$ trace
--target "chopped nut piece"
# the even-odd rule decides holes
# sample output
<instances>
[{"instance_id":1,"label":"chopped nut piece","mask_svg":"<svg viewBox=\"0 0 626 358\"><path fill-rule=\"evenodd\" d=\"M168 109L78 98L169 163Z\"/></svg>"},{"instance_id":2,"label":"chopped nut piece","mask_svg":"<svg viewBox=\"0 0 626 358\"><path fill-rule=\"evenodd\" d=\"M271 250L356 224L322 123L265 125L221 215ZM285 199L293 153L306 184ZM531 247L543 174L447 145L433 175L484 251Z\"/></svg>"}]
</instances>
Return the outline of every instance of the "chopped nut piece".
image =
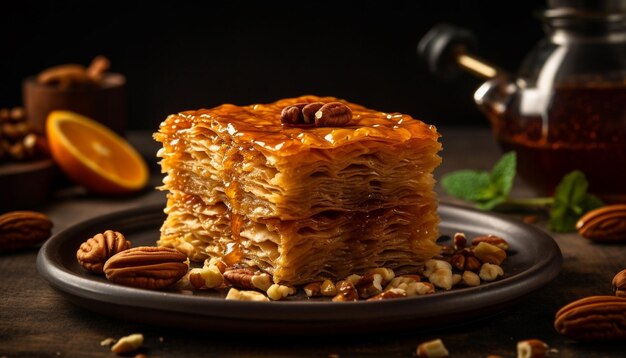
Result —
<instances>
[{"instance_id":1,"label":"chopped nut piece","mask_svg":"<svg viewBox=\"0 0 626 358\"><path fill-rule=\"evenodd\" d=\"M216 266L222 274L225 272L227 267L225 263L220 259L215 257L210 257L212 258L207 259L203 262L205 267L212 266Z\"/></svg>"},{"instance_id":2,"label":"chopped nut piece","mask_svg":"<svg viewBox=\"0 0 626 358\"><path fill-rule=\"evenodd\" d=\"M463 254L459 253L458 253L453 255L450 259L450 263L455 269L460 270L465 270L466 258Z\"/></svg>"},{"instance_id":3,"label":"chopped nut piece","mask_svg":"<svg viewBox=\"0 0 626 358\"><path fill-rule=\"evenodd\" d=\"M125 353L130 352L136 350L143 345L144 338L142 334L133 334L121 338L111 347L111 351L115 353Z\"/></svg>"},{"instance_id":4,"label":"chopped nut piece","mask_svg":"<svg viewBox=\"0 0 626 358\"><path fill-rule=\"evenodd\" d=\"M231 288L228 293L225 299L230 300L252 301L267 302L269 301L269 298L259 292L255 291L243 291L245 290L240 291L235 288Z\"/></svg>"},{"instance_id":5,"label":"chopped nut piece","mask_svg":"<svg viewBox=\"0 0 626 358\"><path fill-rule=\"evenodd\" d=\"M499 265L506 259L506 252L498 247L494 245L490 244L486 242L480 242L474 249L474 255L480 260L484 263L488 263L492 264Z\"/></svg>"},{"instance_id":6,"label":"chopped nut piece","mask_svg":"<svg viewBox=\"0 0 626 358\"><path fill-rule=\"evenodd\" d=\"M410 295L409 292L414 289L416 294L418 295L422 295L431 294L435 293L435 289L433 284L424 282L417 282L414 284L410 284L407 290L407 294Z\"/></svg>"},{"instance_id":7,"label":"chopped nut piece","mask_svg":"<svg viewBox=\"0 0 626 358\"><path fill-rule=\"evenodd\" d=\"M441 357L441 358L449 356L449 352L444 345L441 339L437 339L431 341L425 342L418 345L416 352L418 357L423 358L437 358Z\"/></svg>"},{"instance_id":8,"label":"chopped nut piece","mask_svg":"<svg viewBox=\"0 0 626 358\"><path fill-rule=\"evenodd\" d=\"M518 358L536 358L545 357L548 351L549 347L546 343L540 340L536 339L529 339L517 343L517 354Z\"/></svg>"},{"instance_id":9,"label":"chopped nut piece","mask_svg":"<svg viewBox=\"0 0 626 358\"><path fill-rule=\"evenodd\" d=\"M111 337L108 337L100 342L100 346L109 346L113 345L116 341L116 339Z\"/></svg>"},{"instance_id":10,"label":"chopped nut piece","mask_svg":"<svg viewBox=\"0 0 626 358\"><path fill-rule=\"evenodd\" d=\"M373 301L396 298L407 297L407 293L403 290L398 288L393 288L389 290L384 292L383 292L368 299L367 301Z\"/></svg>"},{"instance_id":11,"label":"chopped nut piece","mask_svg":"<svg viewBox=\"0 0 626 358\"><path fill-rule=\"evenodd\" d=\"M400 288L404 290L406 290L406 288L408 284L418 282L412 277L402 276L398 276L391 280L387 285L384 290L386 291L395 288Z\"/></svg>"},{"instance_id":12,"label":"chopped nut piece","mask_svg":"<svg viewBox=\"0 0 626 358\"><path fill-rule=\"evenodd\" d=\"M496 280L499 276L503 276L504 275L504 271L503 270L500 266L493 264L488 263L484 263L481 268L479 274L479 276L482 280L487 282Z\"/></svg>"},{"instance_id":13,"label":"chopped nut piece","mask_svg":"<svg viewBox=\"0 0 626 358\"><path fill-rule=\"evenodd\" d=\"M432 273L441 268L446 268L451 270L452 266L448 262L441 260L430 259L432 260L426 260L425 265L424 276L429 277Z\"/></svg>"},{"instance_id":14,"label":"chopped nut piece","mask_svg":"<svg viewBox=\"0 0 626 358\"><path fill-rule=\"evenodd\" d=\"M481 268L482 264L476 257L472 256L466 256L465 263L465 270L473 271L477 271Z\"/></svg>"},{"instance_id":15,"label":"chopped nut piece","mask_svg":"<svg viewBox=\"0 0 626 358\"><path fill-rule=\"evenodd\" d=\"M452 285L455 286L461 282L462 280L462 276L460 274L456 274L456 273L452 275Z\"/></svg>"},{"instance_id":16,"label":"chopped nut piece","mask_svg":"<svg viewBox=\"0 0 626 358\"><path fill-rule=\"evenodd\" d=\"M451 268L440 268L435 271L428 277L430 282L436 286L443 289L448 290L452 289L453 281L453 276Z\"/></svg>"},{"instance_id":17,"label":"chopped nut piece","mask_svg":"<svg viewBox=\"0 0 626 358\"><path fill-rule=\"evenodd\" d=\"M374 274L368 273L359 280L355 286L361 298L366 298L377 295L383 291L382 285L383 283L383 277L379 274Z\"/></svg>"},{"instance_id":18,"label":"chopped nut piece","mask_svg":"<svg viewBox=\"0 0 626 358\"><path fill-rule=\"evenodd\" d=\"M295 293L294 292L290 287L282 285L277 284L273 284L268 288L267 292L267 296L271 299L274 300L279 300L285 298L291 294Z\"/></svg>"},{"instance_id":19,"label":"chopped nut piece","mask_svg":"<svg viewBox=\"0 0 626 358\"><path fill-rule=\"evenodd\" d=\"M255 272L246 268L234 268L232 269L226 269L223 275L233 286L243 289L256 289L261 290L264 292L272 285L271 278L267 273Z\"/></svg>"},{"instance_id":20,"label":"chopped nut piece","mask_svg":"<svg viewBox=\"0 0 626 358\"><path fill-rule=\"evenodd\" d=\"M507 241L502 238L498 236L493 235L489 235L479 236L474 238L472 241L472 246L476 246L480 243L483 242L488 243L497 247L505 251L509 250L509 245Z\"/></svg>"},{"instance_id":21,"label":"chopped nut piece","mask_svg":"<svg viewBox=\"0 0 626 358\"><path fill-rule=\"evenodd\" d=\"M197 289L207 288L210 289L218 287L222 285L224 281L224 278L218 267L214 265L209 266L201 268L196 268L192 269L189 273L189 280L192 285Z\"/></svg>"},{"instance_id":22,"label":"chopped nut piece","mask_svg":"<svg viewBox=\"0 0 626 358\"><path fill-rule=\"evenodd\" d=\"M321 282L314 282L308 284L303 288L305 292L305 294L309 297L318 297L322 295L321 292Z\"/></svg>"},{"instance_id":23,"label":"chopped nut piece","mask_svg":"<svg viewBox=\"0 0 626 358\"><path fill-rule=\"evenodd\" d=\"M358 281L362 278L362 276L355 274L351 274L353 275L347 276L345 280L350 282L355 285L356 285Z\"/></svg>"},{"instance_id":24,"label":"chopped nut piece","mask_svg":"<svg viewBox=\"0 0 626 358\"><path fill-rule=\"evenodd\" d=\"M454 247L456 250L460 250L466 247L467 242L465 234L460 232L461 233L455 233L454 236Z\"/></svg>"},{"instance_id":25,"label":"chopped nut piece","mask_svg":"<svg viewBox=\"0 0 626 358\"><path fill-rule=\"evenodd\" d=\"M435 292L434 286L430 283L416 281L420 279L418 275L407 275L405 276L400 276L395 278L385 287L385 291L387 291L396 288L400 289L406 292L407 296L411 297L421 295L429 294Z\"/></svg>"},{"instance_id":26,"label":"chopped nut piece","mask_svg":"<svg viewBox=\"0 0 626 358\"><path fill-rule=\"evenodd\" d=\"M370 274L373 275L378 274L382 276L382 285L386 284L392 280L395 276L395 274L393 270L388 268L380 267L379 268L375 268L368 271L366 274Z\"/></svg>"},{"instance_id":27,"label":"chopped nut piece","mask_svg":"<svg viewBox=\"0 0 626 358\"><path fill-rule=\"evenodd\" d=\"M351 282L347 281L341 281L337 283L336 288L338 293L331 301L336 302L357 301L359 296L357 291L355 287Z\"/></svg>"},{"instance_id":28,"label":"chopped nut piece","mask_svg":"<svg viewBox=\"0 0 626 358\"><path fill-rule=\"evenodd\" d=\"M480 276L475 273L471 271L464 271L464 272L462 276L462 280L465 285L472 287L479 286L480 284Z\"/></svg>"},{"instance_id":29,"label":"chopped nut piece","mask_svg":"<svg viewBox=\"0 0 626 358\"><path fill-rule=\"evenodd\" d=\"M335 285L332 281L328 280L324 280L321 285L321 292L323 296L335 296L337 293L337 289Z\"/></svg>"}]
</instances>

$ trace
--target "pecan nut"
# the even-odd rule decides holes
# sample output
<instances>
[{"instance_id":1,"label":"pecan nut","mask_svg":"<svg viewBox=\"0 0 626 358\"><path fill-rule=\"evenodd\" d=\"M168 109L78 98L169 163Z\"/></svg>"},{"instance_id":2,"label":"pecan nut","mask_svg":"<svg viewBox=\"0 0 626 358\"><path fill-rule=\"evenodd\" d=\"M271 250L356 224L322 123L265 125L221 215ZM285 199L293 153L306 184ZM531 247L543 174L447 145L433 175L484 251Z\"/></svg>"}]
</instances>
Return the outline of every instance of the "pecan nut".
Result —
<instances>
[{"instance_id":1,"label":"pecan nut","mask_svg":"<svg viewBox=\"0 0 626 358\"><path fill-rule=\"evenodd\" d=\"M342 103L338 102L331 102L322 106L315 114L315 125L321 127L333 127L344 126L350 123L352 119L352 110L346 105Z\"/></svg>"},{"instance_id":2,"label":"pecan nut","mask_svg":"<svg viewBox=\"0 0 626 358\"><path fill-rule=\"evenodd\" d=\"M269 274L260 272L259 271L255 272L247 268L228 268L224 271L223 275L226 280L236 288L250 290L260 290L265 292L272 284L271 276Z\"/></svg>"},{"instance_id":3,"label":"pecan nut","mask_svg":"<svg viewBox=\"0 0 626 358\"><path fill-rule=\"evenodd\" d=\"M44 214L32 211L14 211L0 215L0 252L9 252L33 246L42 242L51 236L51 229L53 225L52 221Z\"/></svg>"},{"instance_id":4,"label":"pecan nut","mask_svg":"<svg viewBox=\"0 0 626 358\"><path fill-rule=\"evenodd\" d=\"M112 256L131 247L131 242L125 239L124 235L118 232L110 230L106 230L104 233L100 233L82 243L77 251L76 256L79 263L82 267L89 271L100 274L103 273L103 267L106 261Z\"/></svg>"},{"instance_id":5,"label":"pecan nut","mask_svg":"<svg viewBox=\"0 0 626 358\"><path fill-rule=\"evenodd\" d=\"M136 247L120 252L116 254L106 261L103 270L107 278L114 283L140 288L151 289L161 289L169 286L175 283L183 277L188 272L187 256L174 249L163 247Z\"/></svg>"},{"instance_id":6,"label":"pecan nut","mask_svg":"<svg viewBox=\"0 0 626 358\"><path fill-rule=\"evenodd\" d=\"M497 247L501 249L502 250L506 251L509 249L509 245L507 241L504 239L500 237L495 235L490 234L488 235L478 236L472 239L472 246L476 246L478 245L482 242L488 243Z\"/></svg>"},{"instance_id":7,"label":"pecan nut","mask_svg":"<svg viewBox=\"0 0 626 358\"><path fill-rule=\"evenodd\" d=\"M626 299L626 269L621 271L615 275L612 281L613 289L616 296L621 297L625 297Z\"/></svg>"},{"instance_id":8,"label":"pecan nut","mask_svg":"<svg viewBox=\"0 0 626 358\"><path fill-rule=\"evenodd\" d=\"M285 125L295 125L304 124L304 119L303 115L302 110L308 103L298 103L285 107L281 112L281 123Z\"/></svg>"},{"instance_id":9,"label":"pecan nut","mask_svg":"<svg viewBox=\"0 0 626 358\"><path fill-rule=\"evenodd\" d=\"M590 211L578 220L576 227L580 235L593 241L602 242L626 242L626 204L619 204L617 205L609 205Z\"/></svg>"},{"instance_id":10,"label":"pecan nut","mask_svg":"<svg viewBox=\"0 0 626 358\"><path fill-rule=\"evenodd\" d=\"M577 341L601 341L626 340L626 298L611 296L591 296L573 302L563 307L556 313L554 325L555 329L560 333Z\"/></svg>"}]
</instances>

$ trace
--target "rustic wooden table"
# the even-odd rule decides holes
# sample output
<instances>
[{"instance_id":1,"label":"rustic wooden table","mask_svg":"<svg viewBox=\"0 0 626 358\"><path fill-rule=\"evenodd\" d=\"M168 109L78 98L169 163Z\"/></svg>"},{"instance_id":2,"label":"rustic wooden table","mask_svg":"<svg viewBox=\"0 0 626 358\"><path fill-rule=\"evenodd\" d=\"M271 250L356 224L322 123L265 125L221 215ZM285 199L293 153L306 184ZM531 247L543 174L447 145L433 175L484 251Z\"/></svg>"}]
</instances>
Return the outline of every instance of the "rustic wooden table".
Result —
<instances>
[{"instance_id":1,"label":"rustic wooden table","mask_svg":"<svg viewBox=\"0 0 626 358\"><path fill-rule=\"evenodd\" d=\"M594 294L611 294L611 279L616 272L626 267L626 245L596 245L574 234L552 234L564 255L564 264L560 275L545 287L533 293L521 302L494 316L460 325L432 331L394 332L354 336L293 338L194 332L146 325L109 318L75 306L50 287L35 268L37 249L0 255L0 357L114 357L107 347L100 347L100 341L108 337L118 337L139 331L146 337L142 353L150 357L329 357L414 357L416 345L425 340L441 338L454 357L485 357L491 353L514 358L517 341L530 338L540 338L559 350L559 357L624 357L625 343L583 345L561 336L553 329L553 317L558 308L575 299ZM151 189L135 197L123 199L95 198L74 190L57 193L51 204L42 209L55 222L54 233L59 232L84 220L122 209L164 202L164 194ZM488 169L500 155L488 129L443 128L443 163L436 173L437 177L450 171L465 168ZM149 138L149 133L133 133L129 138L146 155L152 159L157 147ZM528 194L522 183L516 183L515 195ZM160 177L155 166L152 178L153 187L159 184ZM442 202L459 202L440 194ZM534 224L545 231L545 219Z\"/></svg>"}]
</instances>

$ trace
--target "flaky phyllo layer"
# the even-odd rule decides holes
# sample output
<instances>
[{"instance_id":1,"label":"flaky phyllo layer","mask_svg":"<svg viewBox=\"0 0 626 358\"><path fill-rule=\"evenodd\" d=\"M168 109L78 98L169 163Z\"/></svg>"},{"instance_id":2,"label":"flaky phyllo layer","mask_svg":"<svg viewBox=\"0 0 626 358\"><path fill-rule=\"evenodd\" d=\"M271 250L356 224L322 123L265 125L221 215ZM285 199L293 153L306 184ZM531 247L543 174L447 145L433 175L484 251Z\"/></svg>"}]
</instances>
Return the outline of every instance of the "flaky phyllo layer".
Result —
<instances>
[{"instance_id":1,"label":"flaky phyllo layer","mask_svg":"<svg viewBox=\"0 0 626 358\"><path fill-rule=\"evenodd\" d=\"M338 99L307 96L282 100L272 104L241 107L225 105L208 110L190 111L168 116L154 137L164 145L158 154L165 177L161 189L168 191L167 218L162 227L159 245L177 248L194 260L202 260L210 256L236 258L240 263L259 268L273 275L275 282L299 284L325 278L340 279L352 273L361 273L367 269L382 266L402 271L413 271L439 251L435 241L438 235L437 204L432 173L441 160L438 154L441 148L436 129L406 115L377 112L342 100L353 110L353 121L349 127L283 127L280 123L280 111L287 105L302 102L330 102Z\"/></svg>"}]
</instances>

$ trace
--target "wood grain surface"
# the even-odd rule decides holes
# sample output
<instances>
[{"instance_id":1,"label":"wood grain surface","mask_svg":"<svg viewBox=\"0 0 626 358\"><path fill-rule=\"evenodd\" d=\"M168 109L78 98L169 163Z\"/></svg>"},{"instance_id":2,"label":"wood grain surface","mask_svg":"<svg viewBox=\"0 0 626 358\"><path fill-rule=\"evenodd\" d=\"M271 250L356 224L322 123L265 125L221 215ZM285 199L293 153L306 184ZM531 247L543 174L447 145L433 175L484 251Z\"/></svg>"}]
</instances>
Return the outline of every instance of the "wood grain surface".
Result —
<instances>
[{"instance_id":1,"label":"wood grain surface","mask_svg":"<svg viewBox=\"0 0 626 358\"><path fill-rule=\"evenodd\" d=\"M626 245L598 245L573 234L551 234L560 246L564 259L563 271L552 283L524 298L504 312L476 321L433 331L392 331L386 334L333 336L327 335L299 338L277 336L267 332L263 335L230 335L179 330L163 327L149 326L103 316L75 306L54 290L39 275L35 266L37 248L0 256L0 357L115 357L107 348L99 345L107 336L116 338L133 333L143 333L146 338L141 352L150 357L330 357L414 357L417 343L441 337L453 357L485 357L492 353L515 358L516 341L537 337L559 350L558 357L623 357L626 342L596 345L580 344L557 334L553 327L554 314L562 306L576 299L591 295L610 294L613 275L626 267ZM78 189L70 188L57 193L51 204L44 210L56 224L52 232L58 232L89 218L124 209L156 203L164 203L165 195L151 188L132 198L117 199L88 196ZM450 171L464 168L489 169L500 154L488 129L443 128L444 162L436 173L437 178ZM147 158L153 158L157 147L149 140L150 133L132 133L130 139ZM514 194L520 196L531 194L522 183L516 183ZM152 187L159 185L161 175L153 166ZM543 215L535 225L546 231L546 221ZM440 194L440 201L459 204L456 200ZM521 218L525 213L510 213L511 218Z\"/></svg>"}]
</instances>

